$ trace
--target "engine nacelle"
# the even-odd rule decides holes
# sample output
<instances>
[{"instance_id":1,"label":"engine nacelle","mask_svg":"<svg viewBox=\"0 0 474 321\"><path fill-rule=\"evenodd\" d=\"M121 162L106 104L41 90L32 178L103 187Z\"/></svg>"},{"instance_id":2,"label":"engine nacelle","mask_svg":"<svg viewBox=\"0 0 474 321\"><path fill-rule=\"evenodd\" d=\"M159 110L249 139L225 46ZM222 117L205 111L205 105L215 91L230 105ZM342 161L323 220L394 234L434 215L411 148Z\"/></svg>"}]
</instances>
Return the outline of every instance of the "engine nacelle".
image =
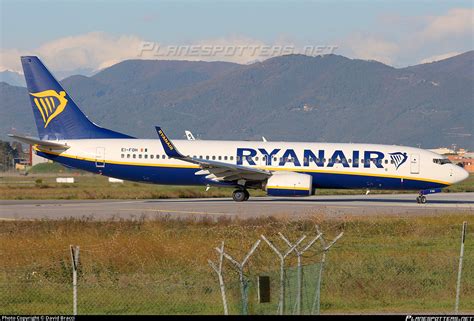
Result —
<instances>
[{"instance_id":1,"label":"engine nacelle","mask_svg":"<svg viewBox=\"0 0 474 321\"><path fill-rule=\"evenodd\" d=\"M273 196L310 196L312 193L312 176L306 174L302 174L293 172L275 172L267 181L265 188L268 195Z\"/></svg>"}]
</instances>

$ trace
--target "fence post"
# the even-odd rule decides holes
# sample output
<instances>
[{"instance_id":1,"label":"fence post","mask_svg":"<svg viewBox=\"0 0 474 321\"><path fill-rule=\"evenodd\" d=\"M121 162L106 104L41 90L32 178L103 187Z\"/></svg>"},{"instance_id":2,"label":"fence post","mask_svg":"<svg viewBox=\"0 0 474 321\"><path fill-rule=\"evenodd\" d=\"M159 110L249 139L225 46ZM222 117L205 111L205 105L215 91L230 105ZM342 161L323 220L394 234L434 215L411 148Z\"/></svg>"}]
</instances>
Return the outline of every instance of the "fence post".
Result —
<instances>
[{"instance_id":1,"label":"fence post","mask_svg":"<svg viewBox=\"0 0 474 321\"><path fill-rule=\"evenodd\" d=\"M334 239L328 244L326 242L320 231L318 226L316 226L316 227L318 234L321 234L320 240L323 248L323 252L322 257L320 268L319 275L316 288L316 292L314 298L311 314L320 314L320 295L322 279L324 264L325 266L326 255L329 249L336 243L338 239L342 237L344 233L342 232Z\"/></svg>"},{"instance_id":2,"label":"fence post","mask_svg":"<svg viewBox=\"0 0 474 321\"><path fill-rule=\"evenodd\" d=\"M223 268L224 246L224 241L222 241L220 249L215 249L218 251L219 255L219 262L218 267L210 260L207 261L212 268L218 275L219 282L221 293L223 304L224 310L224 314L228 316L228 309L225 290L225 286L224 284L222 266Z\"/></svg>"},{"instance_id":3,"label":"fence post","mask_svg":"<svg viewBox=\"0 0 474 321\"><path fill-rule=\"evenodd\" d=\"M300 251L297 247L293 248L296 253L297 257L297 288L296 309L296 314L301 315L302 289L302 255L323 235L319 234L314 238ZM290 248L294 246L283 234L279 232L280 236Z\"/></svg>"},{"instance_id":4,"label":"fence post","mask_svg":"<svg viewBox=\"0 0 474 321\"><path fill-rule=\"evenodd\" d=\"M246 263L250 257L254 252L257 248L261 241L257 240L254 244L250 251L246 255L241 263L238 262L228 254L224 252L223 247L222 250L216 247L216 250L234 264L238 271L241 291L242 309L242 314L247 316L248 312L248 308L247 287L246 281L244 277L243 270Z\"/></svg>"},{"instance_id":5,"label":"fence post","mask_svg":"<svg viewBox=\"0 0 474 321\"><path fill-rule=\"evenodd\" d=\"M305 235L299 239L296 243L287 250L284 254L277 249L264 235L261 235L261 237L272 249L277 255L280 259L280 287L279 310L279 314L282 315L284 314L285 298L284 266L284 262L286 258L289 254L295 250L295 249L306 237Z\"/></svg>"},{"instance_id":6,"label":"fence post","mask_svg":"<svg viewBox=\"0 0 474 321\"><path fill-rule=\"evenodd\" d=\"M73 315L76 316L77 314L77 271L79 260L79 246L76 246L70 245L71 257L73 273Z\"/></svg>"},{"instance_id":7,"label":"fence post","mask_svg":"<svg viewBox=\"0 0 474 321\"><path fill-rule=\"evenodd\" d=\"M464 221L462 227L461 247L460 251L460 255L458 273L457 280L456 295L455 308L455 312L457 315L459 308L459 301L461 282L462 267L463 263L464 247L466 233L467 227L467 221Z\"/></svg>"}]
</instances>

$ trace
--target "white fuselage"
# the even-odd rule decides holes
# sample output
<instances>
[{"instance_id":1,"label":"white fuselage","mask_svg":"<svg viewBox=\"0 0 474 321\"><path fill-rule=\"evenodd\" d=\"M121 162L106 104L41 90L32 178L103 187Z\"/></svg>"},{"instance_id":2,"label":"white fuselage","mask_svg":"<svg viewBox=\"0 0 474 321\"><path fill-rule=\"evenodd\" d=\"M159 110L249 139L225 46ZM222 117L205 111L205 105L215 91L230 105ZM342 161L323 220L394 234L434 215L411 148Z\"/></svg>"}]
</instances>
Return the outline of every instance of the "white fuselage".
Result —
<instances>
[{"instance_id":1,"label":"white fuselage","mask_svg":"<svg viewBox=\"0 0 474 321\"><path fill-rule=\"evenodd\" d=\"M441 164L445 157L423 149L395 145L288 142L185 140L174 140L173 142L182 154L197 158L212 160L273 171L291 171L313 175L313 188L355 188L410 189L417 190L447 186L466 178L468 173L461 168L450 163ZM167 157L159 140L147 139L81 139L64 141L70 148L65 151L46 150L35 149L40 155L70 166L113 177L152 183L184 185L215 184L193 174L200 168L196 165Z\"/></svg>"}]
</instances>

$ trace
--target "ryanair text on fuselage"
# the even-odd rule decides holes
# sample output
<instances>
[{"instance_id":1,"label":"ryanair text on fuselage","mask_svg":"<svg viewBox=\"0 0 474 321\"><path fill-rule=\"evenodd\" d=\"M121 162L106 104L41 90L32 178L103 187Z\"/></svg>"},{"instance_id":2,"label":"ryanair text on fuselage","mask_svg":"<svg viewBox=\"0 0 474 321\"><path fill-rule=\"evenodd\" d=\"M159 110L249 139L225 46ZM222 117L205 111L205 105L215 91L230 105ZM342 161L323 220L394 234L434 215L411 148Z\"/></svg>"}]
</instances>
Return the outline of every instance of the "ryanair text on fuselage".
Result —
<instances>
[{"instance_id":1,"label":"ryanair text on fuselage","mask_svg":"<svg viewBox=\"0 0 474 321\"><path fill-rule=\"evenodd\" d=\"M312 163L319 167L332 167L336 164L341 164L345 167L351 167L356 168L360 167L369 168L373 165L377 168L384 168L382 160L385 158L385 153L377 151L360 151L356 150L352 151L350 161L342 150L335 150L331 155L326 163L326 150L321 150L315 151L308 149L304 149L302 155L298 156L294 149L290 149L282 150L277 148L269 151L263 148L254 149L250 148L237 148L237 165L244 165L244 161L251 165L256 165L255 158L259 153L265 161L265 165L270 166L278 162L278 166L283 166L287 163L291 163L295 166L308 166Z\"/></svg>"}]
</instances>

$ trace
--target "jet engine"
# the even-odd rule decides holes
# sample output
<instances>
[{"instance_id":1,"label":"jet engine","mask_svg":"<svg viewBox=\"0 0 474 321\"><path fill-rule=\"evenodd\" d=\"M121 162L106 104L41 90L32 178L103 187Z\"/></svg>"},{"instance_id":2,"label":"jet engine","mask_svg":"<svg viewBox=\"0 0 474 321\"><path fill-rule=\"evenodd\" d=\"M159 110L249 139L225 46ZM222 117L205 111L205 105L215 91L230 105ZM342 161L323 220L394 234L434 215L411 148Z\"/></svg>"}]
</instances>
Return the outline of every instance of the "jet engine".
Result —
<instances>
[{"instance_id":1,"label":"jet engine","mask_svg":"<svg viewBox=\"0 0 474 321\"><path fill-rule=\"evenodd\" d=\"M265 189L268 195L273 196L310 196L312 193L312 176L305 174L298 173L292 172L276 172L267 180L266 184Z\"/></svg>"}]
</instances>

